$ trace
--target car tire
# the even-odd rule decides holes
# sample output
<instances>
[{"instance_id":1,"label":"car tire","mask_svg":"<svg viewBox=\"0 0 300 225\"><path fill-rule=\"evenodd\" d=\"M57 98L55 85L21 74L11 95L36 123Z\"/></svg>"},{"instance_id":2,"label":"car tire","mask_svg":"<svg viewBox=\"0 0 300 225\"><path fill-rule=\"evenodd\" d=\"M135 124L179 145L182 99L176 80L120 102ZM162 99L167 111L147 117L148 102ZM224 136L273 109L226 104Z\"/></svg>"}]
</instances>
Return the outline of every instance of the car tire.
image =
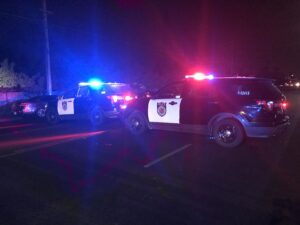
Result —
<instances>
[{"instance_id":1,"label":"car tire","mask_svg":"<svg viewBox=\"0 0 300 225\"><path fill-rule=\"evenodd\" d=\"M102 123L103 125L104 118L103 113L100 107L96 107L92 108L89 114L89 119L92 125L97 126L101 125Z\"/></svg>"},{"instance_id":2,"label":"car tire","mask_svg":"<svg viewBox=\"0 0 300 225\"><path fill-rule=\"evenodd\" d=\"M130 113L128 117L125 119L125 123L127 128L132 134L136 135L140 135L144 133L149 130L148 125L148 123L143 113L138 111L133 111L135 112Z\"/></svg>"},{"instance_id":3,"label":"car tire","mask_svg":"<svg viewBox=\"0 0 300 225\"><path fill-rule=\"evenodd\" d=\"M52 108L51 108L47 110L46 113L46 119L49 124L57 124L60 120L59 116L56 109Z\"/></svg>"},{"instance_id":4,"label":"car tire","mask_svg":"<svg viewBox=\"0 0 300 225\"><path fill-rule=\"evenodd\" d=\"M243 143L245 139L245 134L244 130L242 126L238 121L234 119L229 118L227 119L223 119L216 122L215 123L213 127L213 136L215 143L222 147L229 148L233 148L237 147Z\"/></svg>"}]
</instances>

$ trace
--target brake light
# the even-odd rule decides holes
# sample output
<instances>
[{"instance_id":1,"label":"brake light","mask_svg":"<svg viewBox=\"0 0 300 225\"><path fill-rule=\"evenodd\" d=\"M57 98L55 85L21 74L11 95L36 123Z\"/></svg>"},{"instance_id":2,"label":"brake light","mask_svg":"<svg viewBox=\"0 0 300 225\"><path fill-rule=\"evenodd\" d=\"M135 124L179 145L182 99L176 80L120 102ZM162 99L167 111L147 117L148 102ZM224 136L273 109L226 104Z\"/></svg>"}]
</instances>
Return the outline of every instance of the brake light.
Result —
<instances>
[{"instance_id":1,"label":"brake light","mask_svg":"<svg viewBox=\"0 0 300 225\"><path fill-rule=\"evenodd\" d=\"M118 102L118 101L123 99L123 97L121 96L115 95L111 95L113 96L107 96L108 100L109 99L114 103Z\"/></svg>"},{"instance_id":2,"label":"brake light","mask_svg":"<svg viewBox=\"0 0 300 225\"><path fill-rule=\"evenodd\" d=\"M288 103L287 102L283 102L282 101L281 106L283 109L287 109Z\"/></svg>"},{"instance_id":3,"label":"brake light","mask_svg":"<svg viewBox=\"0 0 300 225\"><path fill-rule=\"evenodd\" d=\"M261 106L262 108L268 111L272 111L274 107L274 102L272 101L260 100L258 100L256 101L257 105Z\"/></svg>"},{"instance_id":4,"label":"brake light","mask_svg":"<svg viewBox=\"0 0 300 225\"><path fill-rule=\"evenodd\" d=\"M113 95L111 96L107 96L107 98L111 100L113 103L117 103L119 101L123 100L127 102L132 101L134 98L132 96L128 95L124 96L125 97L117 95Z\"/></svg>"},{"instance_id":5,"label":"brake light","mask_svg":"<svg viewBox=\"0 0 300 225\"><path fill-rule=\"evenodd\" d=\"M133 97L128 95L124 97L124 100L127 101L132 101L133 99Z\"/></svg>"}]
</instances>

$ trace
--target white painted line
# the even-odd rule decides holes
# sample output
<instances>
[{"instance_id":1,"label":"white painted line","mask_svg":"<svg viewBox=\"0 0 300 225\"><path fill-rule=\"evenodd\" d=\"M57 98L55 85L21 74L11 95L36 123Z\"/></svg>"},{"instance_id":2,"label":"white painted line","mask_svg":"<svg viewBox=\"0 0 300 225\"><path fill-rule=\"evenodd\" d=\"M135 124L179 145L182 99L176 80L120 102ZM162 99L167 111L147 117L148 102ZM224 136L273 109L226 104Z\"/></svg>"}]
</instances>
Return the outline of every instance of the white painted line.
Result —
<instances>
[{"instance_id":1,"label":"white painted line","mask_svg":"<svg viewBox=\"0 0 300 225\"><path fill-rule=\"evenodd\" d=\"M192 144L189 144L185 145L165 155L159 158L148 163L149 164L144 165L144 168L148 168L156 164L161 161L174 155L190 147L191 145L192 147Z\"/></svg>"}]
</instances>

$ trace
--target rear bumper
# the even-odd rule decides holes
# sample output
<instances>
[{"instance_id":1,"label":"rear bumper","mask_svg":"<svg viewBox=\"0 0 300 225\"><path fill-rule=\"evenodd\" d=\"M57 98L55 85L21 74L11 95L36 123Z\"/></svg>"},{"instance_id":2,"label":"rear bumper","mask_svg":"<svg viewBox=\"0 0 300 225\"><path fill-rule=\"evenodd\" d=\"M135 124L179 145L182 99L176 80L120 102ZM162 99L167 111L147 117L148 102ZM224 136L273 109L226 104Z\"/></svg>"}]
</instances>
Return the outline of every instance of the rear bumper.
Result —
<instances>
[{"instance_id":1,"label":"rear bumper","mask_svg":"<svg viewBox=\"0 0 300 225\"><path fill-rule=\"evenodd\" d=\"M245 131L247 136L249 137L262 138L266 138L278 135L284 132L290 124L289 120L288 122L287 120L286 122L279 124L271 126L263 126L260 124L252 124L249 126L245 126Z\"/></svg>"}]
</instances>

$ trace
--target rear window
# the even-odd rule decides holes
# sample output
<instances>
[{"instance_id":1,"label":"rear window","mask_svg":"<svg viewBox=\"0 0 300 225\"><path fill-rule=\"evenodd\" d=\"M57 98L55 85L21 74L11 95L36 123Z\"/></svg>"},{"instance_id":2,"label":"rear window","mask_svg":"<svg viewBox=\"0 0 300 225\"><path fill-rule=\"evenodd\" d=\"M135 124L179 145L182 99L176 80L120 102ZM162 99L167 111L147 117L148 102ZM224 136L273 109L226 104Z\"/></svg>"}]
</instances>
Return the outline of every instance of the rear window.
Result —
<instances>
[{"instance_id":1,"label":"rear window","mask_svg":"<svg viewBox=\"0 0 300 225\"><path fill-rule=\"evenodd\" d=\"M131 92L131 89L129 85L123 84L118 84L116 85L113 84L109 85L105 85L104 88L108 92L112 93L113 94L123 94L129 92Z\"/></svg>"},{"instance_id":2,"label":"rear window","mask_svg":"<svg viewBox=\"0 0 300 225\"><path fill-rule=\"evenodd\" d=\"M100 88L96 89L91 88L87 86L83 86L79 88L78 92L77 97L86 97L90 95L91 93L94 97L94 95L120 95L130 93L132 92L132 90L129 85L125 84L103 84Z\"/></svg>"},{"instance_id":3,"label":"rear window","mask_svg":"<svg viewBox=\"0 0 300 225\"><path fill-rule=\"evenodd\" d=\"M276 99L281 98L282 95L280 91L272 82L273 81L259 80L248 80L240 81L228 80L221 83L221 92L223 92L223 94L227 94L242 98L253 99L267 98L268 99Z\"/></svg>"},{"instance_id":4,"label":"rear window","mask_svg":"<svg viewBox=\"0 0 300 225\"><path fill-rule=\"evenodd\" d=\"M271 82L257 82L259 83L250 85L250 90L251 88L254 92L254 95L258 97L262 97L271 98L276 97L274 98L281 97L281 95L282 95L279 89Z\"/></svg>"}]
</instances>

